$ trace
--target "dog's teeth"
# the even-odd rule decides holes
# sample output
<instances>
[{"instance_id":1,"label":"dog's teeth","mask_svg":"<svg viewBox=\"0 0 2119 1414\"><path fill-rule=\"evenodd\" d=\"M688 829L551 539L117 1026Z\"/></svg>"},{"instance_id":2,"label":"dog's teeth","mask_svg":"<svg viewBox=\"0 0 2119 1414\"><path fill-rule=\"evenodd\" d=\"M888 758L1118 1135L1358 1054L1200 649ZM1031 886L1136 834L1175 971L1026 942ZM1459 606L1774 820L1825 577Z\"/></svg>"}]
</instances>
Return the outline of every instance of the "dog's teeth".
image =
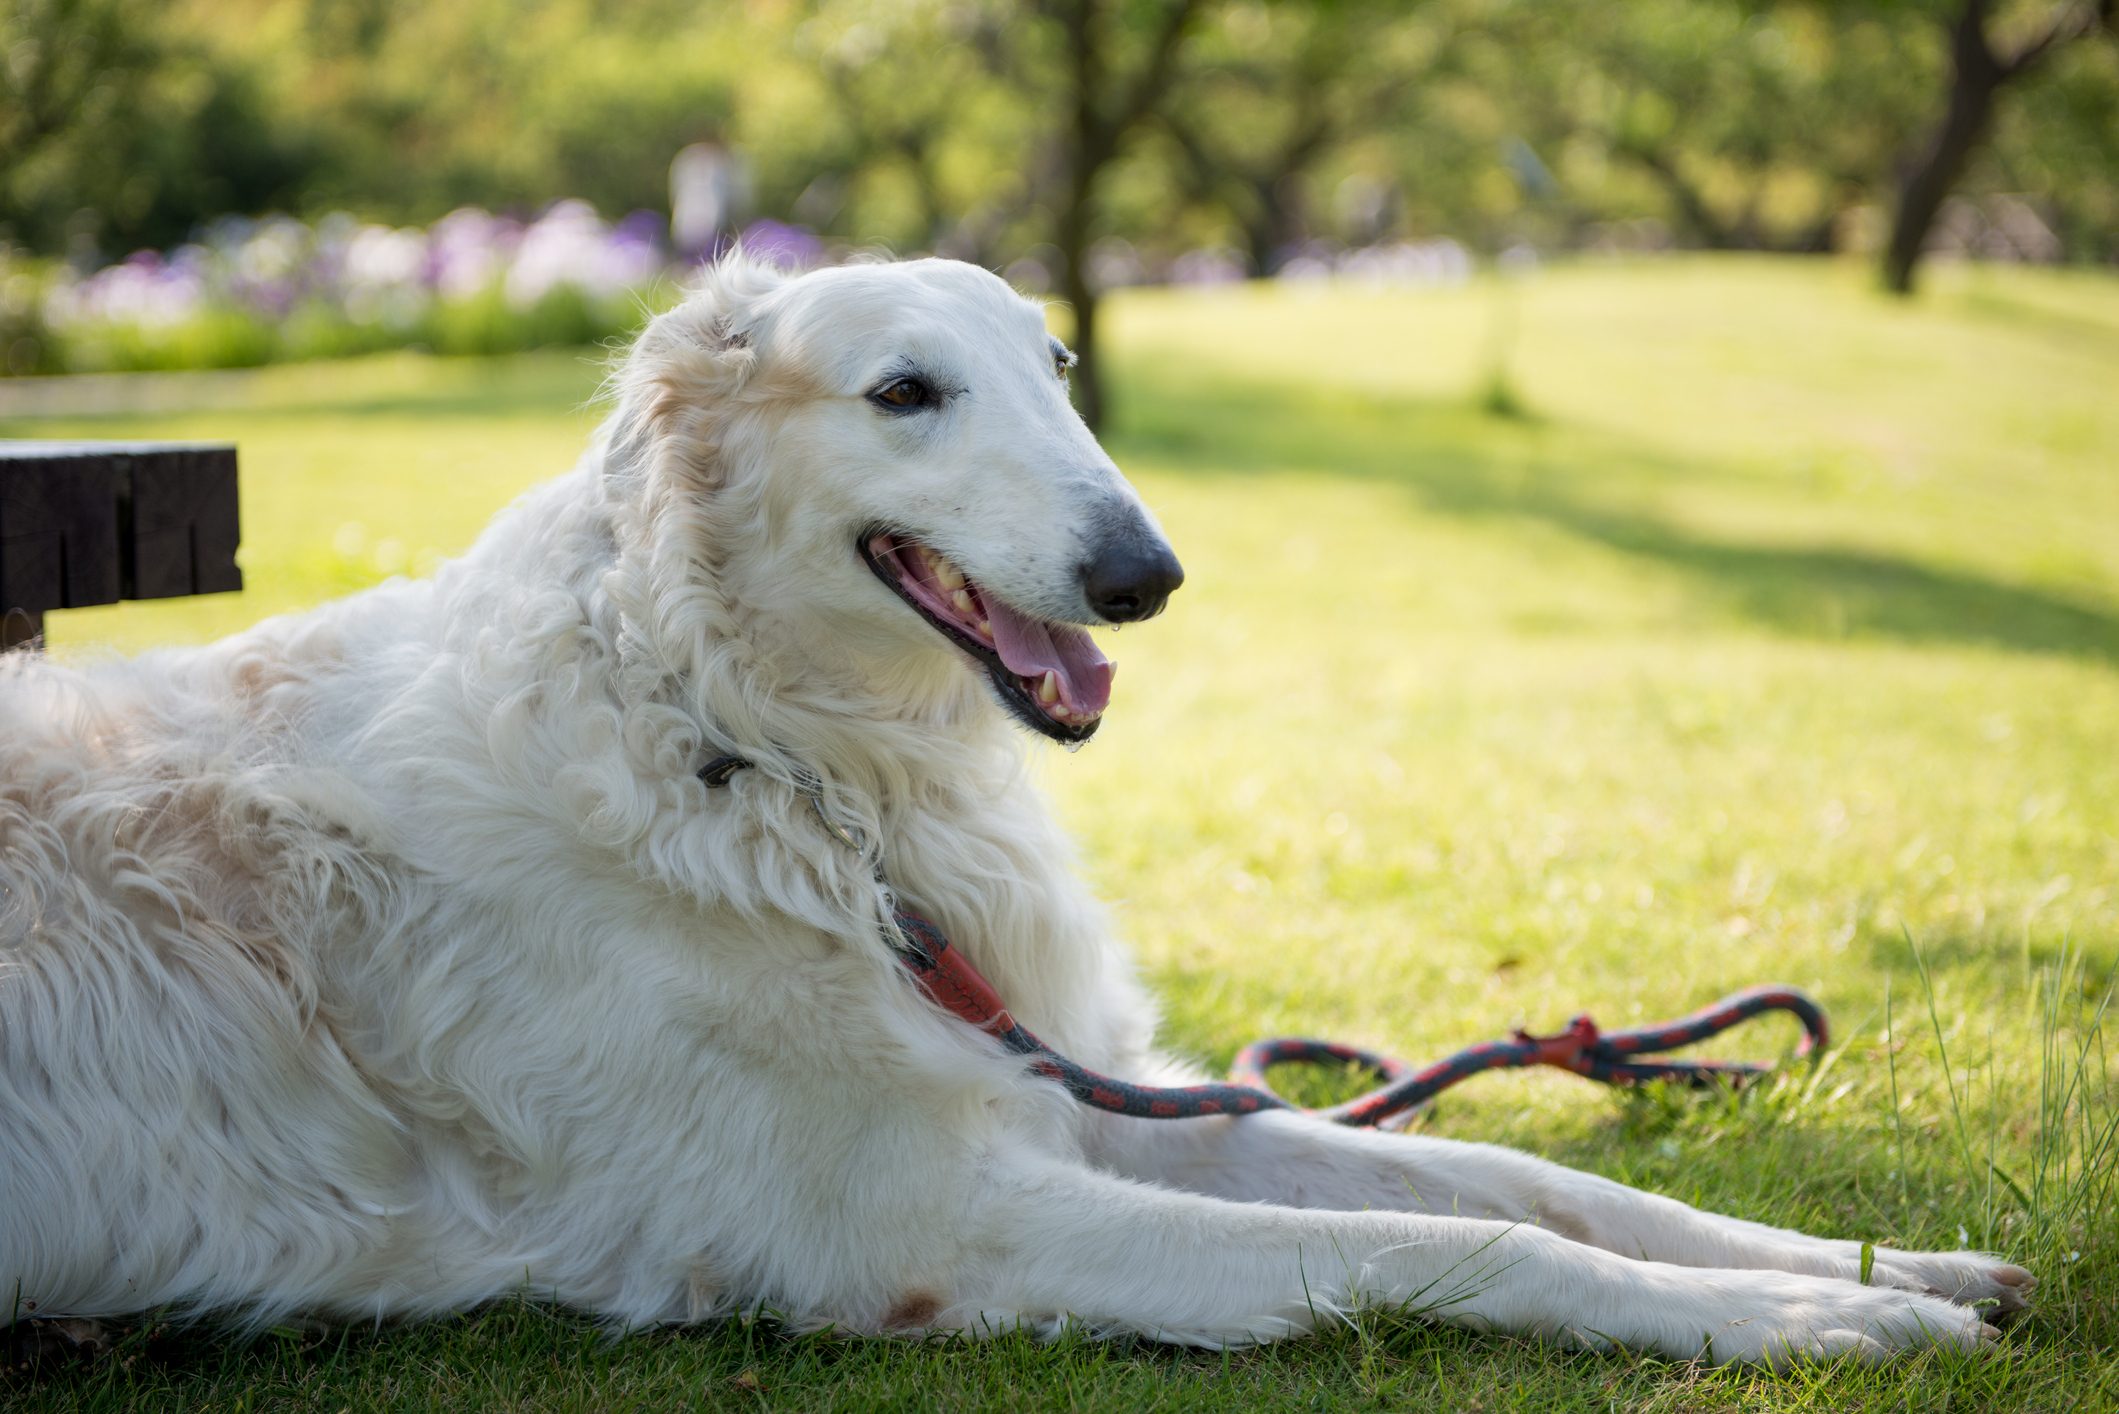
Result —
<instances>
[{"instance_id":1,"label":"dog's teeth","mask_svg":"<svg viewBox=\"0 0 2119 1414\"><path fill-rule=\"evenodd\" d=\"M1041 680L1038 689L1039 702L1049 705L1059 701L1059 691L1056 673L1048 670Z\"/></svg>"},{"instance_id":2,"label":"dog's teeth","mask_svg":"<svg viewBox=\"0 0 2119 1414\"><path fill-rule=\"evenodd\" d=\"M982 619L977 622L977 629L981 634L990 639L992 636L992 628L989 620Z\"/></svg>"},{"instance_id":3,"label":"dog's teeth","mask_svg":"<svg viewBox=\"0 0 2119 1414\"><path fill-rule=\"evenodd\" d=\"M951 598L951 602L960 612L969 613L974 610L974 602L968 590L957 588Z\"/></svg>"},{"instance_id":4,"label":"dog's teeth","mask_svg":"<svg viewBox=\"0 0 2119 1414\"><path fill-rule=\"evenodd\" d=\"M966 576L949 561L938 556L932 560L934 573L938 583L946 590L957 591L962 590L968 582Z\"/></svg>"}]
</instances>

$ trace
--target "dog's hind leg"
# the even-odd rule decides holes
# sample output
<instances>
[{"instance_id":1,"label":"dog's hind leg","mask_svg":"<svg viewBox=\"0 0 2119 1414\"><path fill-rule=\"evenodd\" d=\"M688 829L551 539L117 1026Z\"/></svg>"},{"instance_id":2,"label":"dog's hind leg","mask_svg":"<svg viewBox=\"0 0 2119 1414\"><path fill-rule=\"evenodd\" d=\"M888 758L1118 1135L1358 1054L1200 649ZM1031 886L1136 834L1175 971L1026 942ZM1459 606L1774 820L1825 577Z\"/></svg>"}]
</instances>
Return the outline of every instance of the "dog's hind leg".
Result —
<instances>
[{"instance_id":1,"label":"dog's hind leg","mask_svg":"<svg viewBox=\"0 0 2119 1414\"><path fill-rule=\"evenodd\" d=\"M1319 1211L1232 1201L1144 1185L1060 1161L1002 1160L986 1169L965 1230L966 1253L940 1324L977 1331L1023 1325L1046 1329L1070 1319L1097 1331L1128 1330L1173 1342L1214 1345L1247 1343L1296 1333L1361 1306L1403 1306L1445 1323L1548 1337L1593 1347L1617 1344L1680 1358L1777 1361L1793 1356L1851 1353L1870 1357L1923 1344L1975 1347L1988 1333L1976 1314L1925 1295L1792 1274L1722 1271L1631 1261L1528 1224L1394 1212Z\"/></svg>"},{"instance_id":2,"label":"dog's hind leg","mask_svg":"<svg viewBox=\"0 0 2119 1414\"><path fill-rule=\"evenodd\" d=\"M1368 1208L1455 1215L1537 1224L1574 1241L1637 1259L1685 1266L1773 1270L1850 1280L1862 1277L1862 1243L1816 1237L1713 1213L1499 1146L1353 1129L1297 1114L1270 1113L1238 1119L1175 1122L1111 1119L1100 1123L1101 1159L1118 1172L1220 1197L1347 1211ZM1870 1281L1925 1292L2001 1314L2021 1309L2035 1284L2029 1273L1982 1252L1919 1253L1880 1248L1874 1250Z\"/></svg>"}]
</instances>

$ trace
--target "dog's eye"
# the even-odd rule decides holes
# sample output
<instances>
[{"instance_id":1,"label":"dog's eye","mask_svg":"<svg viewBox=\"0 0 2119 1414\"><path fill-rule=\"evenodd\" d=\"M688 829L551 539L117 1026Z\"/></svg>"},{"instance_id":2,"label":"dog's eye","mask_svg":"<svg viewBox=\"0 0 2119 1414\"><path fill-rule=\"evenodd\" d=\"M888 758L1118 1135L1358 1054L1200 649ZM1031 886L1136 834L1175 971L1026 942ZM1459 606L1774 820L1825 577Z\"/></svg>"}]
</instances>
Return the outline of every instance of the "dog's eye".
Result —
<instances>
[{"instance_id":1,"label":"dog's eye","mask_svg":"<svg viewBox=\"0 0 2119 1414\"><path fill-rule=\"evenodd\" d=\"M870 394L871 400L884 408L894 411L907 411L929 406L934 400L933 389L923 380L912 377L901 377Z\"/></svg>"},{"instance_id":2,"label":"dog's eye","mask_svg":"<svg viewBox=\"0 0 2119 1414\"><path fill-rule=\"evenodd\" d=\"M1056 375L1063 382L1067 380L1069 371L1078 361L1077 356L1073 351L1055 339L1051 345Z\"/></svg>"}]
</instances>

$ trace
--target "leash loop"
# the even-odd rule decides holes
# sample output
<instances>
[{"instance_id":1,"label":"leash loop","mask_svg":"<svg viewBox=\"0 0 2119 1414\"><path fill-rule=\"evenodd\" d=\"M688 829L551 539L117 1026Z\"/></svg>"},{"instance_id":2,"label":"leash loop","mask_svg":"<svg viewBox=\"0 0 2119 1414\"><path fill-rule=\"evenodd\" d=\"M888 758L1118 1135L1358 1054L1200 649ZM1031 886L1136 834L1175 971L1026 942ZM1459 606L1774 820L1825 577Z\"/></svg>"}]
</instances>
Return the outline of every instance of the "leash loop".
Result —
<instances>
[{"instance_id":1,"label":"leash loop","mask_svg":"<svg viewBox=\"0 0 2119 1414\"><path fill-rule=\"evenodd\" d=\"M1829 1043L1829 1030L1823 1007L1798 988L1770 984L1741 991L1670 1023L1603 1033L1589 1015L1575 1016L1564 1031L1539 1037L1519 1028L1506 1040L1470 1046L1418 1071L1398 1061L1396 1075L1382 1068L1373 1054L1304 1038L1275 1038L1248 1046L1237 1056L1231 1073L1245 1083L1271 1092L1264 1073L1269 1066L1353 1061L1378 1074L1386 1082L1378 1088L1320 1113L1343 1124L1377 1126L1426 1103L1445 1089L1483 1071L1543 1065L1563 1069L1615 1087L1667 1079L1698 1087L1717 1084L1739 1086L1774 1069L1769 1062L1724 1060L1639 1059L1704 1040L1773 1010L1791 1014L1804 1029L1794 1055L1815 1059Z\"/></svg>"}]
</instances>

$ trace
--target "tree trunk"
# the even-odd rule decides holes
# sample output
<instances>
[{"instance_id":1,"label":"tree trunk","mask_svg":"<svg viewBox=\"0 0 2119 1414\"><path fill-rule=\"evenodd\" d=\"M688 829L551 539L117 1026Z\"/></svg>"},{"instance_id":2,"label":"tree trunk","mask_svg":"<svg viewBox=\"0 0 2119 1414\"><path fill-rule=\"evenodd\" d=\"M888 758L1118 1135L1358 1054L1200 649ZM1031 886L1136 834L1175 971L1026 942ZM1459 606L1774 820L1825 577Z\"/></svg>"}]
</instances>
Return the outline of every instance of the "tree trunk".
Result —
<instances>
[{"instance_id":1,"label":"tree trunk","mask_svg":"<svg viewBox=\"0 0 2119 1414\"><path fill-rule=\"evenodd\" d=\"M1142 64L1128 82L1111 86L1100 30L1116 20L1092 0L1076 0L1055 9L1067 58L1072 112L1061 142L1065 189L1054 238L1062 258L1061 294L1073 306L1078 364L1072 381L1076 406L1092 431L1101 430L1107 410L1096 324L1098 296L1089 267L1090 240L1096 217L1096 192L1102 172L1118 155L1129 133L1152 114L1171 88L1172 68L1199 0L1173 0L1164 8Z\"/></svg>"},{"instance_id":2,"label":"tree trunk","mask_svg":"<svg viewBox=\"0 0 2119 1414\"><path fill-rule=\"evenodd\" d=\"M1097 177L1117 146L1115 134L1110 132L1099 111L1105 77L1091 6L1083 0L1064 12L1063 25L1070 63L1072 111L1065 157L1063 206L1056 221L1055 243L1061 255L1060 288L1074 315L1073 346L1079 360L1070 379L1076 407L1092 432L1101 432L1105 411L1101 363L1096 341L1097 294L1088 266Z\"/></svg>"},{"instance_id":3,"label":"tree trunk","mask_svg":"<svg viewBox=\"0 0 2119 1414\"><path fill-rule=\"evenodd\" d=\"M2009 72L1989 48L1985 34L1986 0L1967 0L1952 30L1952 84L1945 115L1931 142L1908 172L1902 184L1884 264L1885 288L1901 296L1912 293L1915 271L1937 215L1991 124L1995 96Z\"/></svg>"},{"instance_id":4,"label":"tree trunk","mask_svg":"<svg viewBox=\"0 0 2119 1414\"><path fill-rule=\"evenodd\" d=\"M1278 274L1280 244L1277 224L1268 212L1254 211L1247 214L1240 222L1250 274L1262 280Z\"/></svg>"},{"instance_id":5,"label":"tree trunk","mask_svg":"<svg viewBox=\"0 0 2119 1414\"><path fill-rule=\"evenodd\" d=\"M1088 268L1089 227L1092 213L1089 194L1081 188L1088 184L1079 181L1070 185L1070 199L1058 222L1055 242L1061 254L1060 293L1073 312L1072 344L1079 360L1070 377L1076 407L1092 432L1101 432L1105 413L1100 352L1097 343L1098 294Z\"/></svg>"},{"instance_id":6,"label":"tree trunk","mask_svg":"<svg viewBox=\"0 0 2119 1414\"><path fill-rule=\"evenodd\" d=\"M1096 334L1097 294L1085 283L1080 289L1070 289L1069 297L1075 308L1075 347L1079 354L1079 362L1070 377L1077 408L1090 431L1100 435L1104 426L1106 411L1103 380Z\"/></svg>"},{"instance_id":7,"label":"tree trunk","mask_svg":"<svg viewBox=\"0 0 2119 1414\"><path fill-rule=\"evenodd\" d=\"M1277 275L1288 250L1298 242L1306 228L1296 170L1305 158L1299 157L1275 164L1272 173L1246 179L1252 210L1241 223L1247 252L1254 272L1260 279Z\"/></svg>"}]
</instances>

